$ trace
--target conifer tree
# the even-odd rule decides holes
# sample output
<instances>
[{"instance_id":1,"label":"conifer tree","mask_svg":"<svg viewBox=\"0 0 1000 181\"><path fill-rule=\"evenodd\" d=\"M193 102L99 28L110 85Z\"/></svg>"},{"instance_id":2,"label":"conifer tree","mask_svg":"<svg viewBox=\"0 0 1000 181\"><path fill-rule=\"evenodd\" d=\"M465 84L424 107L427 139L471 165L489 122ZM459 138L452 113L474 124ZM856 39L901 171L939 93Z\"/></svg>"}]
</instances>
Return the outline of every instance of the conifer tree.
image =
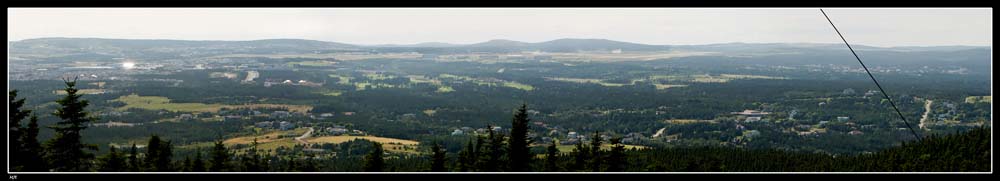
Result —
<instances>
[{"instance_id":1,"label":"conifer tree","mask_svg":"<svg viewBox=\"0 0 1000 181\"><path fill-rule=\"evenodd\" d=\"M113 145L109 149L109 153L100 159L101 161L100 167L97 171L106 172L117 172L126 171L127 167L125 159L121 153L117 151Z\"/></svg>"},{"instance_id":2,"label":"conifer tree","mask_svg":"<svg viewBox=\"0 0 1000 181\"><path fill-rule=\"evenodd\" d=\"M135 172L143 171L142 170L143 165L142 163L138 156L139 155L137 146L133 143L129 153L128 162L128 171Z\"/></svg>"},{"instance_id":3,"label":"conifer tree","mask_svg":"<svg viewBox=\"0 0 1000 181\"><path fill-rule=\"evenodd\" d=\"M205 172L206 170L205 164L202 158L200 149L198 150L197 150L195 154L196 154L194 159L191 163L189 171L192 172Z\"/></svg>"},{"instance_id":4,"label":"conifer tree","mask_svg":"<svg viewBox=\"0 0 1000 181\"><path fill-rule=\"evenodd\" d=\"M211 158L211 163L209 169L210 172L219 172L230 171L231 168L229 163L230 159L230 153L226 148L222 141L217 141L214 146L210 154Z\"/></svg>"},{"instance_id":5,"label":"conifer tree","mask_svg":"<svg viewBox=\"0 0 1000 181\"><path fill-rule=\"evenodd\" d=\"M552 172L559 171L558 165L558 151L556 144L558 144L554 141L552 141L550 146L547 147L546 152L545 163L544 168L545 166L545 171Z\"/></svg>"},{"instance_id":6,"label":"conifer tree","mask_svg":"<svg viewBox=\"0 0 1000 181\"><path fill-rule=\"evenodd\" d=\"M532 141L528 139L529 121L530 121L526 112L526 104L523 104L516 112L512 120L511 134L508 143L509 147L508 149L509 167L511 171L523 172L530 171L531 154L528 147Z\"/></svg>"},{"instance_id":7,"label":"conifer tree","mask_svg":"<svg viewBox=\"0 0 1000 181\"><path fill-rule=\"evenodd\" d=\"M589 150L591 151L590 155L591 159L589 167L592 172L600 172L602 168L602 163L604 159L602 153L601 149L602 141L599 131L595 131L592 137Z\"/></svg>"},{"instance_id":8,"label":"conifer tree","mask_svg":"<svg viewBox=\"0 0 1000 181\"><path fill-rule=\"evenodd\" d=\"M607 163L608 167L606 171L611 172L620 172L624 171L625 167L625 149L621 142L622 138L619 137L611 138L609 143L612 147L608 154Z\"/></svg>"},{"instance_id":9,"label":"conifer tree","mask_svg":"<svg viewBox=\"0 0 1000 181\"><path fill-rule=\"evenodd\" d=\"M72 81L64 80L66 87L64 90L67 94L62 98L56 101L60 106L53 114L63 120L50 127L55 130L55 136L50 140L46 142L46 157L54 171L91 171L91 165L94 155L85 150L91 150L95 151L99 148L95 145L82 143L82 137L80 133L87 128L86 125L96 119L88 115L89 113L84 110L89 104L88 100L83 100L75 87L76 79Z\"/></svg>"},{"instance_id":10,"label":"conifer tree","mask_svg":"<svg viewBox=\"0 0 1000 181\"><path fill-rule=\"evenodd\" d=\"M365 172L382 172L384 168L383 151L382 144L377 142L373 142L373 146L372 150L366 157L365 164L363 168Z\"/></svg>"},{"instance_id":11,"label":"conifer tree","mask_svg":"<svg viewBox=\"0 0 1000 181\"><path fill-rule=\"evenodd\" d=\"M574 158L574 162L572 168L575 171L580 171L584 170L585 167L590 159L590 152L589 147L584 146L583 141L578 141L575 145L575 147L572 154Z\"/></svg>"},{"instance_id":12,"label":"conifer tree","mask_svg":"<svg viewBox=\"0 0 1000 181\"><path fill-rule=\"evenodd\" d=\"M478 156L475 152L476 151L474 141L469 140L464 149L459 152L459 158L457 167L459 172L463 172L474 171L476 163Z\"/></svg>"},{"instance_id":13,"label":"conifer tree","mask_svg":"<svg viewBox=\"0 0 1000 181\"><path fill-rule=\"evenodd\" d=\"M431 150L433 154L432 157L432 161L431 172L442 172L446 171L444 166L446 161L446 151L438 144L433 144Z\"/></svg>"},{"instance_id":14,"label":"conifer tree","mask_svg":"<svg viewBox=\"0 0 1000 181\"><path fill-rule=\"evenodd\" d=\"M39 133L38 118L36 115L32 115L27 126L23 131L21 135L21 146L22 154L18 155L19 159L22 161L21 168L22 171L39 172L48 171L48 167L42 155L44 151L37 139Z\"/></svg>"},{"instance_id":15,"label":"conifer tree","mask_svg":"<svg viewBox=\"0 0 1000 181\"><path fill-rule=\"evenodd\" d=\"M8 92L9 100L9 133L8 142L10 145L10 161L11 169L17 171L21 171L26 163L22 156L28 154L22 147L24 143L22 143L24 128L21 127L21 121L29 115L31 111L21 109L25 102L25 98L17 99L18 90L13 90Z\"/></svg>"}]
</instances>

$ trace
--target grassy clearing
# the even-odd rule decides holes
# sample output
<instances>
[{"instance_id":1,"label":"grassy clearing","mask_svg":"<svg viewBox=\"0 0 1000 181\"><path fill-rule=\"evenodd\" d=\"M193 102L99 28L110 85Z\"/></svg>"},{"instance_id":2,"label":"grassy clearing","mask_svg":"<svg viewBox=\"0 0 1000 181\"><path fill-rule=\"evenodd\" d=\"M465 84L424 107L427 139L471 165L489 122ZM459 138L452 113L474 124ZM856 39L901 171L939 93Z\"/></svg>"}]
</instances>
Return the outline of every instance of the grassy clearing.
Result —
<instances>
[{"instance_id":1,"label":"grassy clearing","mask_svg":"<svg viewBox=\"0 0 1000 181\"><path fill-rule=\"evenodd\" d=\"M102 94L107 92L107 90L103 89L78 89L77 94ZM64 90L56 90L52 92L57 95L65 95L68 93Z\"/></svg>"},{"instance_id":2,"label":"grassy clearing","mask_svg":"<svg viewBox=\"0 0 1000 181\"><path fill-rule=\"evenodd\" d=\"M496 79L490 80L476 78L465 76L461 76L449 74L440 74L438 78L450 79L474 83L480 86L499 86L508 87L521 90L527 91L531 91L535 89L533 86L512 81L508 81Z\"/></svg>"},{"instance_id":3,"label":"grassy clearing","mask_svg":"<svg viewBox=\"0 0 1000 181\"><path fill-rule=\"evenodd\" d=\"M687 85L677 84L663 84L655 83L654 85L657 90L662 90L672 88L687 87Z\"/></svg>"},{"instance_id":4,"label":"grassy clearing","mask_svg":"<svg viewBox=\"0 0 1000 181\"><path fill-rule=\"evenodd\" d=\"M343 85L350 85L352 77L335 74L329 74L328 76L332 78L338 78L339 81L336 83Z\"/></svg>"},{"instance_id":5,"label":"grassy clearing","mask_svg":"<svg viewBox=\"0 0 1000 181\"><path fill-rule=\"evenodd\" d=\"M429 116L434 116L435 113L436 115L436 110L430 109L426 110L424 110L423 113Z\"/></svg>"},{"instance_id":6,"label":"grassy clearing","mask_svg":"<svg viewBox=\"0 0 1000 181\"><path fill-rule=\"evenodd\" d=\"M395 76L382 74L374 73L367 73L363 75L370 80L386 80L395 78Z\"/></svg>"},{"instance_id":7,"label":"grassy clearing","mask_svg":"<svg viewBox=\"0 0 1000 181\"><path fill-rule=\"evenodd\" d=\"M965 99L965 103L969 103L972 104L982 102L987 103L991 103L991 96L970 96Z\"/></svg>"},{"instance_id":8,"label":"grassy clearing","mask_svg":"<svg viewBox=\"0 0 1000 181\"><path fill-rule=\"evenodd\" d=\"M407 76L409 79L410 83L417 84L429 84L433 85L438 86L438 89L434 92L441 93L453 92L455 91L452 86L443 85L441 81L437 79L434 79L428 78L422 75L409 75Z\"/></svg>"},{"instance_id":9,"label":"grassy clearing","mask_svg":"<svg viewBox=\"0 0 1000 181\"><path fill-rule=\"evenodd\" d=\"M215 104L193 103L171 103L169 98L156 96L140 96L136 94L129 95L120 97L111 101L118 101L126 104L125 106L117 108L117 110L122 111L134 108L152 110L163 110L179 112L218 112L221 108L234 109L249 108L249 109L272 108L284 108L292 112L306 113L312 109L312 106L304 105L271 104L256 104L234 105Z\"/></svg>"},{"instance_id":10,"label":"grassy clearing","mask_svg":"<svg viewBox=\"0 0 1000 181\"><path fill-rule=\"evenodd\" d=\"M212 72L211 74L210 72L209 78L221 78L234 79L238 78L238 74L237 73L225 72Z\"/></svg>"},{"instance_id":11,"label":"grassy clearing","mask_svg":"<svg viewBox=\"0 0 1000 181\"><path fill-rule=\"evenodd\" d=\"M751 75L729 74L721 74L717 76L713 76L708 74L698 74L696 75L655 75L649 76L649 80L660 80L682 82L710 83L725 83L733 80L742 79L770 79L774 80L783 79L788 79L784 77L779 77L756 75Z\"/></svg>"},{"instance_id":12,"label":"grassy clearing","mask_svg":"<svg viewBox=\"0 0 1000 181\"><path fill-rule=\"evenodd\" d=\"M322 90L315 92L315 93L328 96L332 96L334 97L339 96L343 94L343 91L337 90Z\"/></svg>"},{"instance_id":13,"label":"grassy clearing","mask_svg":"<svg viewBox=\"0 0 1000 181\"><path fill-rule=\"evenodd\" d=\"M704 120L686 119L672 119L668 120L663 120L664 123L671 124L684 124L703 123L713 123L711 124L719 123L715 120Z\"/></svg>"},{"instance_id":14,"label":"grassy clearing","mask_svg":"<svg viewBox=\"0 0 1000 181\"><path fill-rule=\"evenodd\" d=\"M357 139L364 139L369 141L382 143L385 150L392 152L405 153L418 154L420 153L413 149L420 143L416 141L372 136L324 136L320 137L314 137L305 140L311 144L319 144L328 143L337 144Z\"/></svg>"},{"instance_id":15,"label":"grassy clearing","mask_svg":"<svg viewBox=\"0 0 1000 181\"><path fill-rule=\"evenodd\" d=\"M605 80L597 79L571 78L557 77L556 77L546 77L546 79L550 80L567 82L578 83L588 83L597 84L608 87L619 87L627 85L632 85L638 80L635 80L630 84L617 83L613 83L605 82Z\"/></svg>"},{"instance_id":16,"label":"grassy clearing","mask_svg":"<svg viewBox=\"0 0 1000 181\"><path fill-rule=\"evenodd\" d=\"M291 66L292 65L308 66L321 67L332 66L337 64L337 62L331 61L326 61L319 60L315 61L308 61L290 62L286 63Z\"/></svg>"},{"instance_id":17,"label":"grassy clearing","mask_svg":"<svg viewBox=\"0 0 1000 181\"><path fill-rule=\"evenodd\" d=\"M300 136L309 130L307 128L299 128L297 129L281 131L277 131L269 132L265 134L256 136L245 136L227 139L222 142L227 145L244 144L251 144L255 137L258 143L265 143L283 140L291 140L296 137Z\"/></svg>"}]
</instances>

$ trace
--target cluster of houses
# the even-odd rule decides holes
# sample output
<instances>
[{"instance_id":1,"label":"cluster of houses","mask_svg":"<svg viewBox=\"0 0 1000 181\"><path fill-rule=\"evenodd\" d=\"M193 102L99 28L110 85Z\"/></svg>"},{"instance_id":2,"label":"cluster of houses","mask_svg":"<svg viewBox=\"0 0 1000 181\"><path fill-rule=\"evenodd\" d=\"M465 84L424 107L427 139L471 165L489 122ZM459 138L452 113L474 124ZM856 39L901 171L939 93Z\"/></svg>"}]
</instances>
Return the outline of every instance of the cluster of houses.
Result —
<instances>
[{"instance_id":1,"label":"cluster of houses","mask_svg":"<svg viewBox=\"0 0 1000 181\"><path fill-rule=\"evenodd\" d=\"M766 112L754 110L745 110L741 112L731 112L731 114L736 115L737 115L745 121L743 122L754 122L761 121L761 120L763 116L771 114L770 112Z\"/></svg>"},{"instance_id":2,"label":"cluster of houses","mask_svg":"<svg viewBox=\"0 0 1000 181\"><path fill-rule=\"evenodd\" d=\"M296 125L294 123L286 121L279 121L281 122L273 121L262 121L264 122L260 122L254 123L255 127L267 129L292 130L291 129L296 129Z\"/></svg>"},{"instance_id":3,"label":"cluster of houses","mask_svg":"<svg viewBox=\"0 0 1000 181\"><path fill-rule=\"evenodd\" d=\"M321 86L325 83L320 83L312 82L305 80L291 81L293 80L285 80L283 81L271 79L266 79L263 86L268 87L275 85L289 85L300 86L317 87Z\"/></svg>"},{"instance_id":4,"label":"cluster of houses","mask_svg":"<svg viewBox=\"0 0 1000 181\"><path fill-rule=\"evenodd\" d=\"M476 135L487 134L488 130L486 128L482 128L474 129L470 127L462 127L452 131L451 135L455 136L468 135ZM499 126L494 126L491 128L493 132L497 132L498 133L503 131L503 128Z\"/></svg>"}]
</instances>

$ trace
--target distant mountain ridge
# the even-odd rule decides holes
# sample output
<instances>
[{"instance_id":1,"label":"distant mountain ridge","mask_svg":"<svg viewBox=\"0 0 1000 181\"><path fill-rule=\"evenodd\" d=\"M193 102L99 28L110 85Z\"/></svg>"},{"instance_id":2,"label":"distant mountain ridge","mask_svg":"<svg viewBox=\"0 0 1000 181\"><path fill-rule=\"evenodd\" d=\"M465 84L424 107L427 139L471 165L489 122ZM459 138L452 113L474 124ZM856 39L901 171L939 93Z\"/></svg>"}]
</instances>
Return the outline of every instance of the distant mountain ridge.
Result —
<instances>
[{"instance_id":1,"label":"distant mountain ridge","mask_svg":"<svg viewBox=\"0 0 1000 181\"><path fill-rule=\"evenodd\" d=\"M468 44L455 44L439 42L430 42L411 44L365 45L301 39L268 39L241 41L201 40L134 39L77 38L38 38L10 42L12 52L35 51L39 49L54 50L87 49L92 50L139 51L143 50L182 49L188 50L197 49L244 49L257 52L310 52L330 50L343 50L366 51L383 49L393 51L419 51L428 49L441 50L445 52L507 52L530 51L562 52L623 50L624 51L660 51L675 50L741 52L767 52L812 49L847 49L843 44L828 43L730 43L695 45L653 45L601 39L587 39L567 38L533 43L501 39L496 39L478 43ZM970 49L989 48L985 46L916 46L894 47L878 47L862 45L852 45L856 50L895 51L953 51Z\"/></svg>"}]
</instances>

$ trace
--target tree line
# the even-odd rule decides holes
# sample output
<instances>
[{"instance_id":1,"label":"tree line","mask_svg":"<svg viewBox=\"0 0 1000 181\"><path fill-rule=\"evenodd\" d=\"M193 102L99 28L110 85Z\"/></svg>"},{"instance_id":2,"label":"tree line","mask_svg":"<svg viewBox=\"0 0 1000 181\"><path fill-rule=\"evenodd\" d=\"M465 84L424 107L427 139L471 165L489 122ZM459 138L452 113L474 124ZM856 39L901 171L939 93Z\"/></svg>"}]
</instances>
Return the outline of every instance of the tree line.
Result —
<instances>
[{"instance_id":1,"label":"tree line","mask_svg":"<svg viewBox=\"0 0 1000 181\"><path fill-rule=\"evenodd\" d=\"M362 160L363 165L348 165L342 168L331 162L352 162L347 158L320 160L294 153L278 155L261 154L256 139L241 154L225 146L222 141L216 141L203 159L202 150L195 151L194 157L175 158L173 143L153 134L144 148L134 144L126 151L112 145L107 154L97 157L92 152L99 148L95 145L84 143L80 134L87 124L97 119L84 110L90 104L77 93L75 81L65 80L67 94L57 101L60 106L53 114L62 120L49 127L57 133L52 139L40 143L37 139L39 128L37 115L30 110L23 109L25 98L17 99L17 90L9 91L11 160L12 171L41 172L309 172L334 169L333 171L356 170L349 167L368 172L401 171L462 172L576 172L666 171L773 172L817 171L988 171L990 167L990 129L984 126L964 133L942 136L936 135L871 154L836 156L826 154L794 152L769 149L748 149L713 147L640 149L625 149L621 137L603 138L598 130L593 133L589 142L578 142L570 153L560 153L556 142L535 144L529 136L530 129L526 103L522 104L514 113L509 131L494 131L490 125L486 134L469 140L458 153L451 154L439 143L430 143L430 154L426 156L411 156L388 159L381 143L374 142ZM605 141L612 146L605 150ZM27 126L20 122L28 119ZM544 149L531 149L544 145Z\"/></svg>"}]
</instances>

